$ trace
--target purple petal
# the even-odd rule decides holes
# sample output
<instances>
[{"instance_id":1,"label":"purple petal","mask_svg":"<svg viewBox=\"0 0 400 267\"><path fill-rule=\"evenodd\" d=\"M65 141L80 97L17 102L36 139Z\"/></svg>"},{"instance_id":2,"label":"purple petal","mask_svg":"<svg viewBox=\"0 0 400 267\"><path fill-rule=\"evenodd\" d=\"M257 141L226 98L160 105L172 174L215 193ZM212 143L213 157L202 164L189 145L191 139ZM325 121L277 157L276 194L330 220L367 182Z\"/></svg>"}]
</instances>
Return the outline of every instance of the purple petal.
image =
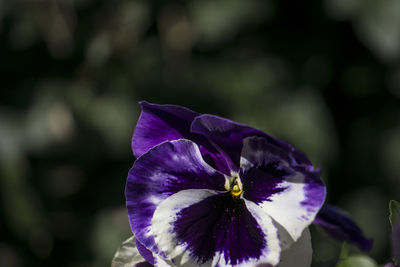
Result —
<instances>
[{"instance_id":1,"label":"purple petal","mask_svg":"<svg viewBox=\"0 0 400 267\"><path fill-rule=\"evenodd\" d=\"M136 157L140 156L151 148L166 141L170 141L184 138L192 141L199 145L202 155L207 162L225 174L229 174L230 170L226 162L224 155L215 148L204 136L191 132L190 129L191 124L195 117L200 114L184 107L173 105L158 105L143 101L139 103L143 109L137 123L132 140L132 148L133 152Z\"/></svg>"},{"instance_id":2,"label":"purple petal","mask_svg":"<svg viewBox=\"0 0 400 267\"><path fill-rule=\"evenodd\" d=\"M227 119L212 115L205 114L196 117L191 126L191 130L193 133L202 134L217 145L224 151L226 152L234 166L238 169L240 161L242 147L244 138L251 136L255 136L264 137L271 145L281 149L287 153L293 164L308 167L312 164L302 152L295 149L289 144L283 141L273 137L259 130L243 124L237 123Z\"/></svg>"},{"instance_id":3,"label":"purple petal","mask_svg":"<svg viewBox=\"0 0 400 267\"><path fill-rule=\"evenodd\" d=\"M145 101L140 102L142 112L137 123L132 140L132 148L133 152L136 157L140 156L151 148L165 141L176 140L182 138L190 139L190 126L195 117L199 115L199 114L184 107L172 105L162 105L152 104Z\"/></svg>"},{"instance_id":4,"label":"purple petal","mask_svg":"<svg viewBox=\"0 0 400 267\"><path fill-rule=\"evenodd\" d=\"M270 264L274 265L279 261L280 249L277 231L270 217L260 219L253 216L243 199L233 197L228 193L219 193L208 190L185 190L171 196L162 202L154 213L152 229L157 245L164 254L178 266L186 264L193 266L205 264L205 266L239 266L243 265L252 266L259 264Z\"/></svg>"},{"instance_id":5,"label":"purple petal","mask_svg":"<svg viewBox=\"0 0 400 267\"><path fill-rule=\"evenodd\" d=\"M336 239L340 241L347 241L348 243L356 245L359 248L364 251L370 251L372 247L372 240L365 238L361 230L350 217L345 212L334 206L330 205L324 205L318 214L316 218L313 223L319 225L331 236Z\"/></svg>"},{"instance_id":6,"label":"purple petal","mask_svg":"<svg viewBox=\"0 0 400 267\"><path fill-rule=\"evenodd\" d=\"M294 240L298 239L303 231L314 219L325 200L326 188L315 171L308 171L313 170L312 166L306 168L299 165L291 160L291 156L283 149L275 146L263 137L247 137L244 141L242 153L240 175L243 185L243 197L255 203L261 207L278 223L287 231Z\"/></svg>"},{"instance_id":7,"label":"purple petal","mask_svg":"<svg viewBox=\"0 0 400 267\"><path fill-rule=\"evenodd\" d=\"M165 142L151 149L136 160L135 164L129 172L125 192L126 196L126 200L131 227L136 237L145 247L153 252L158 252L153 239L150 233L151 219L155 210L161 201L173 194L182 190L189 189L201 189L224 190L224 186L225 180L224 175L215 170L202 159L198 146L189 140L181 139L175 141Z\"/></svg>"}]
</instances>

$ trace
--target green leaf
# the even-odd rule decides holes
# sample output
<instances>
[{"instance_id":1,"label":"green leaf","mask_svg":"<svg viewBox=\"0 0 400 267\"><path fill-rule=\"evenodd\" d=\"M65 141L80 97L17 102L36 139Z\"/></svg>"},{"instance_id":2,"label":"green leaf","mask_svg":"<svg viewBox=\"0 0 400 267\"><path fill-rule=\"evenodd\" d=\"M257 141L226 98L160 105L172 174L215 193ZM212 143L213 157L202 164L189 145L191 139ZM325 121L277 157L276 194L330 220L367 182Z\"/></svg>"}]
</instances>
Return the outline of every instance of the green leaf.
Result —
<instances>
[{"instance_id":1,"label":"green leaf","mask_svg":"<svg viewBox=\"0 0 400 267\"><path fill-rule=\"evenodd\" d=\"M352 256L346 259L339 262L336 266L337 267L378 267L377 263L372 259L367 256L363 255L358 255L356 256Z\"/></svg>"},{"instance_id":2,"label":"green leaf","mask_svg":"<svg viewBox=\"0 0 400 267\"><path fill-rule=\"evenodd\" d=\"M394 200L390 200L389 205L389 220L391 224L392 227L392 229L395 224L399 216L400 210L400 203L398 201Z\"/></svg>"},{"instance_id":3,"label":"green leaf","mask_svg":"<svg viewBox=\"0 0 400 267\"><path fill-rule=\"evenodd\" d=\"M113 267L131 267L140 262L144 262L145 261L139 253L136 247L134 236L132 236L121 244L121 245L115 254L111 265Z\"/></svg>"}]
</instances>

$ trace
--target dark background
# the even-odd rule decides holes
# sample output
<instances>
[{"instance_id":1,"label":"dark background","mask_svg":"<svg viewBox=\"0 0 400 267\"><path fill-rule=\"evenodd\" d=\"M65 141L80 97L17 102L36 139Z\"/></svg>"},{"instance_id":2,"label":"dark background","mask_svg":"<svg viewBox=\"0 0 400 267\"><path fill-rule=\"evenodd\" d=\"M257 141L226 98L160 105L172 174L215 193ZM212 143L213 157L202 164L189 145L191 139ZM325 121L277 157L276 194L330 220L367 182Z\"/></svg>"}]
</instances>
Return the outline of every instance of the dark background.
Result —
<instances>
[{"instance_id":1,"label":"dark background","mask_svg":"<svg viewBox=\"0 0 400 267\"><path fill-rule=\"evenodd\" d=\"M400 2L395 0L378 0L270 1L260 0L149 1L39 0L0 1L0 266L109 266L112 257L120 242L129 237L130 231L124 204L124 187L127 173L134 160L130 147L130 139L140 112L138 100L184 105L199 112L220 115L257 127L291 143L305 152L316 165L321 167L328 190L328 200L348 211L375 243L371 255L381 263L389 257L388 199L400 199L400 124ZM314 257L316 262L337 258L340 245L315 230L314 241Z\"/></svg>"}]
</instances>

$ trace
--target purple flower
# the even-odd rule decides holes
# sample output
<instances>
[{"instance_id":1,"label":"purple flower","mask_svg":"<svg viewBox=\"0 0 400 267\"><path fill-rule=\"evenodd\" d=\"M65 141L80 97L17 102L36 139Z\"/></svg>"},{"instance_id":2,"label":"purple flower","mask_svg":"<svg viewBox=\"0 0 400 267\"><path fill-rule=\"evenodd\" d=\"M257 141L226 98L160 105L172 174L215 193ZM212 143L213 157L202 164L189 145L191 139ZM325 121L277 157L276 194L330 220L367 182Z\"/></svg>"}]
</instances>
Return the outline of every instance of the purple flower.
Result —
<instances>
[{"instance_id":1,"label":"purple flower","mask_svg":"<svg viewBox=\"0 0 400 267\"><path fill-rule=\"evenodd\" d=\"M277 266L309 266L311 262L311 247L308 227L314 220L324 201L326 192L324 184L320 179L320 170L314 168L305 155L287 143L254 128L212 115L200 114L183 107L170 105L157 105L141 101L142 111L132 141L132 149L137 159L129 173L126 188L127 207L131 226L139 252L148 262L155 265L190 266Z\"/></svg>"}]
</instances>

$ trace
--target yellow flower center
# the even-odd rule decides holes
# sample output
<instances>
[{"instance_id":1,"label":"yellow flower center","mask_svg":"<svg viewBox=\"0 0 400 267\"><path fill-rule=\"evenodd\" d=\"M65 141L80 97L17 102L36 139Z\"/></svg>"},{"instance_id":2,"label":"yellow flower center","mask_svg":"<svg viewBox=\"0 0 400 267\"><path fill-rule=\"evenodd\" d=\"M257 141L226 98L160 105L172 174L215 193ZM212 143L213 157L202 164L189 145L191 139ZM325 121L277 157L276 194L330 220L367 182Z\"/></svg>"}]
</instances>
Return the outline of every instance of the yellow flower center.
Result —
<instances>
[{"instance_id":1,"label":"yellow flower center","mask_svg":"<svg viewBox=\"0 0 400 267\"><path fill-rule=\"evenodd\" d=\"M237 173L232 173L230 177L226 177L225 187L227 191L230 191L231 195L235 197L239 197L243 192L243 185Z\"/></svg>"},{"instance_id":2,"label":"yellow flower center","mask_svg":"<svg viewBox=\"0 0 400 267\"><path fill-rule=\"evenodd\" d=\"M242 188L241 189L238 185L234 185L231 191L231 194L236 197L240 196L243 191Z\"/></svg>"}]
</instances>

